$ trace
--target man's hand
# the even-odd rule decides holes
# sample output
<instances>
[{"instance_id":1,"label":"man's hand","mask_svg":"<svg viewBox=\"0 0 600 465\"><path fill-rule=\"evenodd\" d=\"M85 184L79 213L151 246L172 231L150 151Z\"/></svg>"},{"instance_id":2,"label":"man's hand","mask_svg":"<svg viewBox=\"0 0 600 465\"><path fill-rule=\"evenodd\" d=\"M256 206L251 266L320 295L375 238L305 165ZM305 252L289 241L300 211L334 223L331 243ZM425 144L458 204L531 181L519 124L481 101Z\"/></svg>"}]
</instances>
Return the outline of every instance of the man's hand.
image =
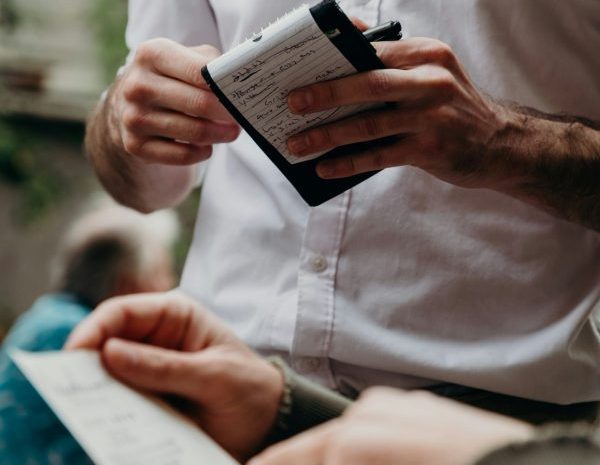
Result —
<instances>
[{"instance_id":1,"label":"man's hand","mask_svg":"<svg viewBox=\"0 0 600 465\"><path fill-rule=\"evenodd\" d=\"M201 74L201 68L219 55L218 50L208 45L192 48L188 48L166 39L154 39L140 45L132 63L117 82L111 95L110 132L114 142L122 145L129 154L147 162L177 165L194 164L209 157L214 143L229 142L238 137L240 131L238 126L208 87Z\"/></svg>"},{"instance_id":2,"label":"man's hand","mask_svg":"<svg viewBox=\"0 0 600 465\"><path fill-rule=\"evenodd\" d=\"M324 178L338 178L394 166L411 165L422 169L440 179L462 187L493 189L532 204L556 216L580 223L600 231L600 155L600 123L576 116L548 115L532 109L495 102L478 92L449 46L434 39L412 38L403 41L374 43L379 56L387 68L358 74L298 89L290 93L287 104L294 113L306 114L352 104L381 103L381 108L308 130L288 139L288 149L295 155L302 156L359 142L376 141L367 149L352 155L323 161L317 165L317 173Z\"/></svg>"},{"instance_id":3,"label":"man's hand","mask_svg":"<svg viewBox=\"0 0 600 465\"><path fill-rule=\"evenodd\" d=\"M365 392L355 404L347 410L344 416L270 448L252 460L248 465L363 465L367 464L390 465L408 464L421 465L468 465L489 451L508 443L528 439L532 434L532 428L521 422L472 408L422 392L406 393L388 388L374 388Z\"/></svg>"},{"instance_id":4,"label":"man's hand","mask_svg":"<svg viewBox=\"0 0 600 465\"><path fill-rule=\"evenodd\" d=\"M172 292L164 294L143 294L111 299L101 305L74 330L66 344L65 349L100 349L104 364L113 375L136 388L162 394L174 395L185 404L185 413L238 460L245 460L260 448L273 427L283 389L283 379L277 369L258 356L234 336L228 328L214 316L198 306L195 302L179 293Z\"/></svg>"},{"instance_id":5,"label":"man's hand","mask_svg":"<svg viewBox=\"0 0 600 465\"><path fill-rule=\"evenodd\" d=\"M481 95L472 84L450 48L441 42L431 39L410 39L399 42L374 43L380 57L388 69L372 71L318 84L292 92L289 96L289 106L292 111L305 114L346 105L370 103L388 104L382 108L309 130L288 140L288 149L299 156L332 149L339 146L391 137L391 142L377 145L365 152L342 158L323 162L318 165L318 174L325 178L338 178L399 165L415 165L456 184L480 184L486 180L461 175L479 159L489 143L507 124L506 115L493 103Z\"/></svg>"},{"instance_id":6,"label":"man's hand","mask_svg":"<svg viewBox=\"0 0 600 465\"><path fill-rule=\"evenodd\" d=\"M238 137L240 128L222 106L201 77L201 68L220 53L210 45L188 48L167 39L154 39L140 44L134 59L111 87L105 100L101 101L88 122L85 145L90 159L102 184L115 199L124 205L146 212L176 205L190 192L196 180L196 172L191 165L206 159L212 154L212 144L232 141Z\"/></svg>"}]
</instances>

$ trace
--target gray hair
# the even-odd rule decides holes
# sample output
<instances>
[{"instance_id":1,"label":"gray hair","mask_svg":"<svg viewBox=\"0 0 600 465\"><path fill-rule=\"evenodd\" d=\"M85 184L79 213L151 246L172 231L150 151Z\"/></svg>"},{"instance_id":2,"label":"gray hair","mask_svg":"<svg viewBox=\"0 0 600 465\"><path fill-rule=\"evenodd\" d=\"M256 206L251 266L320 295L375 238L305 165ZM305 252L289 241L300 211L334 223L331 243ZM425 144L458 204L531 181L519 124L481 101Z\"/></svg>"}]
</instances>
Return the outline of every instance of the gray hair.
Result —
<instances>
[{"instance_id":1,"label":"gray hair","mask_svg":"<svg viewBox=\"0 0 600 465\"><path fill-rule=\"evenodd\" d=\"M84 304L94 307L104 300L116 294L117 288L124 277L128 276L134 279L138 279L148 275L160 256L173 244L179 233L179 224L173 211L167 210L145 215L115 204L111 200L97 198L88 205L87 212L77 219L68 230L53 263L51 274L53 288L57 291L71 294Z\"/></svg>"}]
</instances>

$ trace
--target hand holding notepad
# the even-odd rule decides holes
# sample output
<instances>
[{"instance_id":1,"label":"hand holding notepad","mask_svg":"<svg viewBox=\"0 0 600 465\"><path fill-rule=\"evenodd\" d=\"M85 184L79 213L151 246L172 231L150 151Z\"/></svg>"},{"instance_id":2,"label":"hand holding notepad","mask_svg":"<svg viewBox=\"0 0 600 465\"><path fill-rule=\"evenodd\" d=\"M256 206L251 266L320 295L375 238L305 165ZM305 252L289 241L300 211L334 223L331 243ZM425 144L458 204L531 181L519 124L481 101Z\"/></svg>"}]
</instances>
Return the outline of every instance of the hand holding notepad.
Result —
<instances>
[{"instance_id":1,"label":"hand holding notepad","mask_svg":"<svg viewBox=\"0 0 600 465\"><path fill-rule=\"evenodd\" d=\"M249 40L208 64L203 70L203 76L224 105L294 186L307 203L314 206L326 201L374 174L368 173L341 180L324 180L315 175L316 158L336 156L352 151L352 147L343 147L328 153L318 153L306 158L299 158L288 152L287 141L289 137L311 127L335 121L375 107L371 104L341 107L309 115L294 115L288 107L287 96L293 89L323 81L344 77L354 73L383 67L370 43L339 8L335 1L327 0L312 8L304 6L286 16Z\"/></svg>"}]
</instances>

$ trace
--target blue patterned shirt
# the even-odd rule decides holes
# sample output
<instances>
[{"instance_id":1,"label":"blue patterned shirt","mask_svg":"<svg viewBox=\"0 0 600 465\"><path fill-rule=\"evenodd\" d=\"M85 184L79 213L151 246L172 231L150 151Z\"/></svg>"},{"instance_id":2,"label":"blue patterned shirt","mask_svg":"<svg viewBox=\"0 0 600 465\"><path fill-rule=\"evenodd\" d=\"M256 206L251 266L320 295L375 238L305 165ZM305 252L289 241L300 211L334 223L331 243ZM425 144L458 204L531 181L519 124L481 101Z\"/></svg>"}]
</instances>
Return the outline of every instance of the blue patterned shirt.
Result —
<instances>
[{"instance_id":1,"label":"blue patterned shirt","mask_svg":"<svg viewBox=\"0 0 600 465\"><path fill-rule=\"evenodd\" d=\"M21 316L8 335L0 351L0 465L88 465L92 463L80 446L9 357L9 352L14 349L33 351L57 350L61 349L72 329L89 314L90 309L78 303L67 295L49 295L38 299L31 309Z\"/></svg>"}]
</instances>

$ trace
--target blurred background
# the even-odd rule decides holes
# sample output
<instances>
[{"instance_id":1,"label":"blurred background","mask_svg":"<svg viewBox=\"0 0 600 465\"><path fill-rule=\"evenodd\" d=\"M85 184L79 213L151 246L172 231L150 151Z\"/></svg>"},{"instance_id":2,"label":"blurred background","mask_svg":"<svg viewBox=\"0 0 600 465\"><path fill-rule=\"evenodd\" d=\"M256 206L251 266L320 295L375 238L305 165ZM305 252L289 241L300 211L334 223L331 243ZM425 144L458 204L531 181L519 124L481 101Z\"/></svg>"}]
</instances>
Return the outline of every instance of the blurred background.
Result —
<instances>
[{"instance_id":1,"label":"blurred background","mask_svg":"<svg viewBox=\"0 0 600 465\"><path fill-rule=\"evenodd\" d=\"M85 207L88 197L100 189L85 158L83 144L85 119L101 93L113 79L126 54L124 39L126 0L0 0L0 271L0 340L20 313L26 310L38 296L47 291L49 266L57 245L69 224ZM176 270L180 272L191 236L198 198L196 194L177 210L183 229L174 251Z\"/></svg>"}]
</instances>

